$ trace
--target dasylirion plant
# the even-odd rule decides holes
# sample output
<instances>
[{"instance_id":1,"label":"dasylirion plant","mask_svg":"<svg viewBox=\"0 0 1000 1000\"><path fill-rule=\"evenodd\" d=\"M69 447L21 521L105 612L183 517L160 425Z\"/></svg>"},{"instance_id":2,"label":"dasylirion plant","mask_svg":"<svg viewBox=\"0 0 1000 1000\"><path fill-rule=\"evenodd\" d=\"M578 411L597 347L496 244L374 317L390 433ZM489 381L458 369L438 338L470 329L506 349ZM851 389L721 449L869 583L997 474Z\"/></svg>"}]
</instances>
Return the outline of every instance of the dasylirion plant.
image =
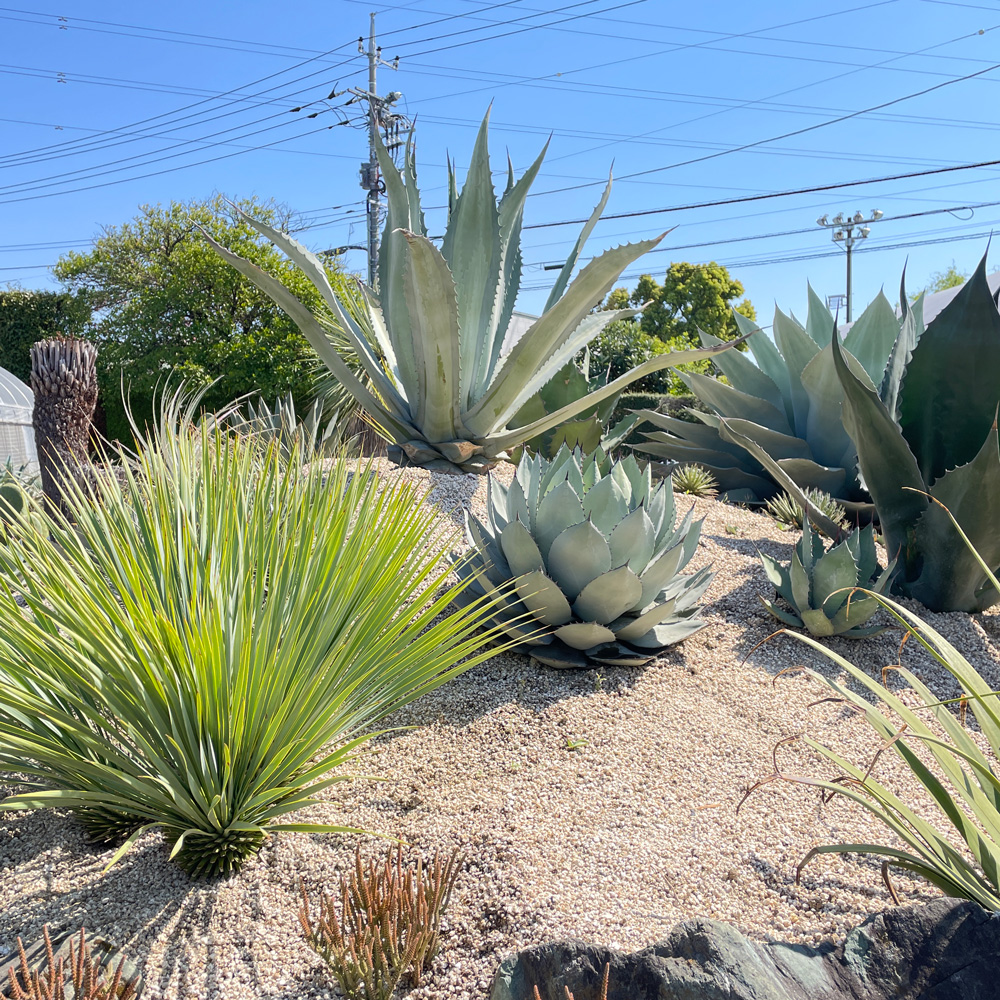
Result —
<instances>
[{"instance_id":1,"label":"dasylirion plant","mask_svg":"<svg viewBox=\"0 0 1000 1000\"><path fill-rule=\"evenodd\" d=\"M508 488L491 476L488 491L488 517L485 523L466 511L466 530L473 557L457 569L469 586L457 596L460 601L494 597L493 624L524 644L524 651L541 664L561 668L584 667L596 664L641 665L704 626L696 605L714 576L708 566L688 576L680 573L696 550L702 522L693 522L693 509L677 524L675 504L669 480L653 485L649 467L642 468L632 455L616 463L599 451L591 455L563 448L553 461L524 455ZM502 592L513 580L516 593Z\"/></svg>"},{"instance_id":2,"label":"dasylirion plant","mask_svg":"<svg viewBox=\"0 0 1000 1000\"><path fill-rule=\"evenodd\" d=\"M981 566L1000 567L1000 455L996 419L1000 396L1000 313L987 282L985 256L972 277L905 351L898 342L879 389L853 367L835 334L831 344L835 374L843 390L842 423L856 445L859 470L874 503L887 552L899 562L892 591L917 600L933 611L981 611L1000 601L1000 594ZM736 426L741 422L726 420L726 432L740 440L804 507L819 528L837 539L844 531L821 514L780 466ZM976 556L964 544L956 524L970 540Z\"/></svg>"},{"instance_id":3,"label":"dasylirion plant","mask_svg":"<svg viewBox=\"0 0 1000 1000\"><path fill-rule=\"evenodd\" d=\"M166 406L158 429L140 434L136 457L100 485L99 497L84 483L63 488L69 514L19 522L16 545L0 545L0 610L6 623L0 641L0 768L24 775L19 788L0 800L0 812L54 807L73 811L94 839L119 844L110 866L148 830L160 830L177 864L195 877L229 876L239 871L273 831L348 831L289 816L316 801L317 792L347 778L344 766L377 731L376 722L493 654L483 646L488 609L477 605L449 611L454 592L447 542L437 534L437 515L410 486L381 482L371 467L353 470L343 461L308 465L298 447L284 460L276 449L228 431L218 421L191 422L195 408L175 401Z\"/></svg>"},{"instance_id":4,"label":"dasylirion plant","mask_svg":"<svg viewBox=\"0 0 1000 1000\"><path fill-rule=\"evenodd\" d=\"M785 528L803 529L805 515L804 508L785 491L766 502L765 512ZM813 489L807 489L803 491L807 497L820 511L837 524L842 524L845 520L846 512L843 506L836 502L828 493Z\"/></svg>"},{"instance_id":5,"label":"dasylirion plant","mask_svg":"<svg viewBox=\"0 0 1000 1000\"><path fill-rule=\"evenodd\" d=\"M760 595L759 599L772 615L787 625L806 629L813 635L823 637L835 635L859 638L883 632L881 626L864 627L878 609L878 602L870 595L886 592L895 563L881 570L878 563L873 528L869 525L851 532L845 539L826 550L822 537L806 520L803 525L803 535L795 547L788 568L763 552L760 556L767 577L791 610L787 610ZM867 588L865 593L855 593L854 588Z\"/></svg>"},{"instance_id":6,"label":"dasylirion plant","mask_svg":"<svg viewBox=\"0 0 1000 1000\"><path fill-rule=\"evenodd\" d=\"M697 372L678 374L711 412L690 411L693 422L650 411L642 412L654 429L646 433L648 441L637 448L662 460L696 462L710 470L731 502L763 502L778 493L781 481L742 445L745 437L768 455L799 487L817 489L829 493L853 510L870 500L857 475L857 449L839 420L843 391L836 375L830 337L836 320L810 287L808 317L805 326L776 308L773 323L773 340L764 334L750 335L747 344L754 360L739 352L721 354L713 360L730 384ZM922 305L918 298L901 321L881 292L846 334L841 350L846 363L857 376L880 385L891 359L898 360L896 344L902 349L914 343L921 327ZM745 335L758 329L754 323L737 313L734 318ZM705 346L721 346L722 341L702 333ZM739 440L727 433L727 426L740 432Z\"/></svg>"},{"instance_id":7,"label":"dasylirion plant","mask_svg":"<svg viewBox=\"0 0 1000 1000\"><path fill-rule=\"evenodd\" d=\"M627 266L658 244L660 237L614 248L593 259L570 281L585 243L610 196L610 182L559 274L541 315L514 344L506 344L521 277L520 237L525 200L545 155L545 149L516 182L511 164L502 198L496 201L487 147L488 114L478 133L465 186L459 194L451 169L448 219L440 249L429 238L420 201L411 136L401 171L376 137L377 153L389 208L380 249L377 289L362 288L365 310L353 316L334 291L319 259L291 237L249 217L246 221L283 250L315 283L370 380L370 389L352 372L320 321L275 278L205 236L219 254L268 294L294 319L319 356L396 447L395 457L419 465L451 471L482 472L507 456L508 451L619 394L629 383L664 368L714 356L736 344L663 354L588 394L515 428L514 418L545 385L613 320L634 315L635 310L594 310Z\"/></svg>"}]
</instances>

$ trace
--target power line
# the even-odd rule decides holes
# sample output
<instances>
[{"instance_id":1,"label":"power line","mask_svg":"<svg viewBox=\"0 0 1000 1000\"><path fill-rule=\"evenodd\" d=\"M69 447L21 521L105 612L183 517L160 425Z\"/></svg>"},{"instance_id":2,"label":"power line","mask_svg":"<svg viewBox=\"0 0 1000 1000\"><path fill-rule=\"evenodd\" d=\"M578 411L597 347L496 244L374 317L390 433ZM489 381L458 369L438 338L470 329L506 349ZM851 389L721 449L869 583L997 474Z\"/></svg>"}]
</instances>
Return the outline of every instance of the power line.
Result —
<instances>
[{"instance_id":1,"label":"power line","mask_svg":"<svg viewBox=\"0 0 1000 1000\"><path fill-rule=\"evenodd\" d=\"M968 164L936 168L858 180L820 185L732 198L653 209L638 210L601 216L605 220L629 218L684 211L734 204L747 203L805 194L934 175L1000 165L1000 159ZM584 224L586 218L553 222L529 224L521 227L525 230Z\"/></svg>"}]
</instances>

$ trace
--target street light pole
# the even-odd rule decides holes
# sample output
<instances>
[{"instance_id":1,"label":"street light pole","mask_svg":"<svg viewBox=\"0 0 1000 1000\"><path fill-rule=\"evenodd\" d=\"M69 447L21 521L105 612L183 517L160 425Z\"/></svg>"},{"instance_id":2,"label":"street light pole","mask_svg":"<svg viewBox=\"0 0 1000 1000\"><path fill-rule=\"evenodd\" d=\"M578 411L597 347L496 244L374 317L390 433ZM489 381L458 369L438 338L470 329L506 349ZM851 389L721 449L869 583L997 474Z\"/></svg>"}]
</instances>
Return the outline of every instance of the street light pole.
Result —
<instances>
[{"instance_id":1,"label":"street light pole","mask_svg":"<svg viewBox=\"0 0 1000 1000\"><path fill-rule=\"evenodd\" d=\"M868 237L870 230L869 224L882 220L883 214L882 210L874 209L867 220L860 211L846 217L844 213L838 213L831 221L826 214L817 219L817 225L833 230L832 238L835 243L842 243L846 251L846 323L852 322L852 252L856 243Z\"/></svg>"}]
</instances>

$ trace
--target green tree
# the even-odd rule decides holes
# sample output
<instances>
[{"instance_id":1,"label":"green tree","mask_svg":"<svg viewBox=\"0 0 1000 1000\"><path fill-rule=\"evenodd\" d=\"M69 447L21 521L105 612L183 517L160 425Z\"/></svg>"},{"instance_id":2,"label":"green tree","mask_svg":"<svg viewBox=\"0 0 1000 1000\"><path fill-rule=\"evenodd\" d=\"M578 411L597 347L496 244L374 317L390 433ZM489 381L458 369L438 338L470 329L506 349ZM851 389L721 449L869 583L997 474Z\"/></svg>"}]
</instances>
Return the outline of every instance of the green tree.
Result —
<instances>
[{"instance_id":1,"label":"green tree","mask_svg":"<svg viewBox=\"0 0 1000 1000\"><path fill-rule=\"evenodd\" d=\"M244 222L225 199L218 195L213 200L142 207L133 221L106 228L87 252L67 254L58 261L54 273L67 289L85 298L96 312L86 334L98 344L98 380L108 436L128 440L130 433L122 400L123 386L139 422L151 419L157 389L168 379L184 378L193 388L208 386L204 406L216 410L242 395L258 391L269 403L291 391L298 406L304 406L312 392L316 356L289 317L266 295L226 263L205 243L200 230L276 276L313 310L323 314L324 307L314 286L281 253ZM250 199L239 202L240 209L281 229L290 228L292 215L283 207ZM331 270L331 279L341 282L342 276Z\"/></svg>"},{"instance_id":2,"label":"green tree","mask_svg":"<svg viewBox=\"0 0 1000 1000\"><path fill-rule=\"evenodd\" d=\"M926 289L928 293L940 292L946 289L963 285L969 276L958 270L953 259L948 269L932 273Z\"/></svg>"},{"instance_id":3,"label":"green tree","mask_svg":"<svg viewBox=\"0 0 1000 1000\"><path fill-rule=\"evenodd\" d=\"M734 309L750 319L756 319L756 311L748 298L736 303L744 294L744 286L730 275L725 267L714 262L703 264L676 262L668 265L662 285L650 275L642 275L632 293L620 288L609 293L605 308L620 308L622 303L638 306L648 302L639 322L643 331L667 343L680 341L685 346L702 346L698 334L700 330L724 340L734 339L739 332L732 314Z\"/></svg>"},{"instance_id":4,"label":"green tree","mask_svg":"<svg viewBox=\"0 0 1000 1000\"><path fill-rule=\"evenodd\" d=\"M667 350L681 350L701 346L699 330L725 340L732 340L740 334L732 314L734 309L749 319L756 320L756 311L747 297L734 305L734 301L744 296L744 286L730 275L725 267L714 262L703 264L676 262L668 265L662 285L650 275L642 275L633 291L618 287L609 293L601 308L616 309L647 304L637 321L620 321L609 326L591 349L591 353L602 358L620 352L635 363ZM671 368L655 376L655 385L649 380L642 380L641 391L687 395L688 389ZM706 372L712 370L711 360L683 366L684 371ZM650 341L662 345L662 351L654 350Z\"/></svg>"},{"instance_id":5,"label":"green tree","mask_svg":"<svg viewBox=\"0 0 1000 1000\"><path fill-rule=\"evenodd\" d=\"M92 316L90 306L85 297L64 292L38 291L9 288L0 291L0 365L26 383L30 381L31 365L30 348L35 342L62 336L69 338L82 336Z\"/></svg>"}]
</instances>

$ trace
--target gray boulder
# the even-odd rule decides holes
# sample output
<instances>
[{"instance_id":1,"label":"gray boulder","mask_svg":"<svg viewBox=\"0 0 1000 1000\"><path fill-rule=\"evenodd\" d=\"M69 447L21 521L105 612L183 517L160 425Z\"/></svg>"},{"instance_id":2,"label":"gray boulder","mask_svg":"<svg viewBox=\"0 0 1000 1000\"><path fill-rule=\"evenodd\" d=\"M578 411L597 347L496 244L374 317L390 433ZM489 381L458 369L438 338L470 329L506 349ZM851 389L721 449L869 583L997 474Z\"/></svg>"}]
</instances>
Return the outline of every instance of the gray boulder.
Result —
<instances>
[{"instance_id":1,"label":"gray boulder","mask_svg":"<svg viewBox=\"0 0 1000 1000\"><path fill-rule=\"evenodd\" d=\"M609 1000L902 1000L1000 1000L1000 915L994 915L972 902L942 899L926 905L889 910L870 918L849 934L840 948L827 945L816 948L783 943L755 943L725 923L702 918L678 924L666 939L632 955L575 941L556 942L527 950L502 962L492 985L490 1000L533 1000L535 984L543 1000L564 1000L567 986L578 1000L598 1000L604 964L610 963Z\"/></svg>"}]
</instances>

